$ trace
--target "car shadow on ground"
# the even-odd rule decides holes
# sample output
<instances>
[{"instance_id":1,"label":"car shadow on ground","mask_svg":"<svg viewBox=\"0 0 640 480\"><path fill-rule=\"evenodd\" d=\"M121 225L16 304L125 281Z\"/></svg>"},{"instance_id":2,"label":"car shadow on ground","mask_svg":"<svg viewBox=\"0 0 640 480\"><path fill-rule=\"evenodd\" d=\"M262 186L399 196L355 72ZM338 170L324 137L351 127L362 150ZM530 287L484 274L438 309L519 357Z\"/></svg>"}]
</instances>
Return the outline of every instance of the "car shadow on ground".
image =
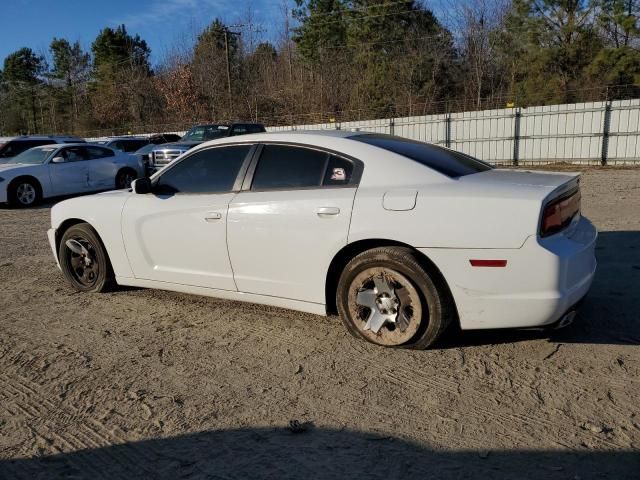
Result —
<instances>
[{"instance_id":1,"label":"car shadow on ground","mask_svg":"<svg viewBox=\"0 0 640 480\"><path fill-rule=\"evenodd\" d=\"M636 345L640 344L640 231L607 231L599 233L596 249L598 264L596 275L590 291L580 306L574 323L562 329L550 331L520 330L491 330L461 331L455 326L448 330L439 344L439 348L455 348L467 346L509 343L539 339L546 339L559 343L611 344Z\"/></svg>"},{"instance_id":2,"label":"car shadow on ground","mask_svg":"<svg viewBox=\"0 0 640 480\"><path fill-rule=\"evenodd\" d=\"M450 451L436 450L397 438L372 433L316 428L303 424L296 428L249 428L203 432L127 443L73 452L22 459L0 460L0 478L30 480L56 478L93 479L137 478L169 479L188 478L232 479L291 478L327 479L380 478L424 479L428 478L449 479L603 479L607 478L619 480L635 478L640 470L640 455L632 451Z\"/></svg>"}]
</instances>

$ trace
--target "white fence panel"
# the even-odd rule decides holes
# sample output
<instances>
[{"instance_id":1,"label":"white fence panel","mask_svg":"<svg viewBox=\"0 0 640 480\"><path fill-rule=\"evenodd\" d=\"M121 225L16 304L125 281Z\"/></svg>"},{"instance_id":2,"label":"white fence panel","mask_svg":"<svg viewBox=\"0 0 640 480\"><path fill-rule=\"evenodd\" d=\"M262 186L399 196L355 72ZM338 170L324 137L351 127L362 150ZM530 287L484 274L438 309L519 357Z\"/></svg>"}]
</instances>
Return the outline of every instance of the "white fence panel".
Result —
<instances>
[{"instance_id":1,"label":"white fence panel","mask_svg":"<svg viewBox=\"0 0 640 480\"><path fill-rule=\"evenodd\" d=\"M387 133L446 146L495 164L535 164L565 162L599 164L605 157L609 163L632 163L640 165L640 99L606 102L595 102L523 108L511 108L459 113L321 124L278 127L269 127L267 131L337 129Z\"/></svg>"}]
</instances>

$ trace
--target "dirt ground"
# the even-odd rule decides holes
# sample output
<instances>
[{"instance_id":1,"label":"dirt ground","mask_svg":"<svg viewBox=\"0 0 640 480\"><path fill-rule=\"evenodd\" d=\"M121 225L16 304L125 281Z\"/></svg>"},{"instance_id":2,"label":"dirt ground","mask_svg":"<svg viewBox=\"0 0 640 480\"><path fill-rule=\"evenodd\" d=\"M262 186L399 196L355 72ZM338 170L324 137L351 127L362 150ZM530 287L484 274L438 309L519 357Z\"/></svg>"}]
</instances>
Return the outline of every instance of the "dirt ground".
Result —
<instances>
[{"instance_id":1,"label":"dirt ground","mask_svg":"<svg viewBox=\"0 0 640 480\"><path fill-rule=\"evenodd\" d=\"M107 294L75 294L56 269L46 238L50 206L26 211L0 209L0 478L221 478L504 478L613 479L640 478L640 170L591 170L583 174L583 211L600 229L597 278L574 325L557 332L461 332L452 328L438 348L426 352L383 349L352 338L337 320L273 308L144 289L125 289Z\"/></svg>"}]
</instances>

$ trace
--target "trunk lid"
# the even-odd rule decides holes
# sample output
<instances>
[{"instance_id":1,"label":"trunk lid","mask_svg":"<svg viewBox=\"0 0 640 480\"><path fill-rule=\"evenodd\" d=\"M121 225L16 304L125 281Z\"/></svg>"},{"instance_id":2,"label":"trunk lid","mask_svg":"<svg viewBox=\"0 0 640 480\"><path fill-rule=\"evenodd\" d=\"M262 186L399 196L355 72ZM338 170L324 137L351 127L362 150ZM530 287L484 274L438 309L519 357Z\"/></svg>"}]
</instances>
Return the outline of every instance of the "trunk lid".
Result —
<instances>
[{"instance_id":1,"label":"trunk lid","mask_svg":"<svg viewBox=\"0 0 640 480\"><path fill-rule=\"evenodd\" d=\"M499 169L494 169L462 177L458 181L471 185L474 184L481 184L490 188L493 187L498 188L513 187L515 191L524 191L535 190L547 192L547 197L551 194L562 194L577 187L579 183L580 174L576 172L550 172L534 171Z\"/></svg>"},{"instance_id":2,"label":"trunk lid","mask_svg":"<svg viewBox=\"0 0 640 480\"><path fill-rule=\"evenodd\" d=\"M464 186L483 194L505 198L526 198L538 200L544 205L553 199L575 190L579 190L580 172L552 172L517 170L501 169L492 169L487 171L461 177L457 180Z\"/></svg>"}]
</instances>

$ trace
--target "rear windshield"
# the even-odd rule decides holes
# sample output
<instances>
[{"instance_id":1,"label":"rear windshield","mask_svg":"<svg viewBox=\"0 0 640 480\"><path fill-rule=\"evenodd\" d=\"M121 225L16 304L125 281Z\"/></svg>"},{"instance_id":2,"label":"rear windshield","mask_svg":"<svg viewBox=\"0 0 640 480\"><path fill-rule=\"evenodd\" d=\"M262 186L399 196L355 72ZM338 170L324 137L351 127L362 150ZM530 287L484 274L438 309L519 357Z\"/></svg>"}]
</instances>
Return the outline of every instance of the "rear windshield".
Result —
<instances>
[{"instance_id":1,"label":"rear windshield","mask_svg":"<svg viewBox=\"0 0 640 480\"><path fill-rule=\"evenodd\" d=\"M13 157L31 148L38 146L54 143L51 139L43 139L41 140L14 140L9 142L3 146L0 150L0 158L4 158Z\"/></svg>"},{"instance_id":2,"label":"rear windshield","mask_svg":"<svg viewBox=\"0 0 640 480\"><path fill-rule=\"evenodd\" d=\"M456 178L471 174L485 171L493 168L486 163L465 154L440 147L430 144L395 136L380 134L355 135L349 138L404 156L452 178Z\"/></svg>"}]
</instances>

